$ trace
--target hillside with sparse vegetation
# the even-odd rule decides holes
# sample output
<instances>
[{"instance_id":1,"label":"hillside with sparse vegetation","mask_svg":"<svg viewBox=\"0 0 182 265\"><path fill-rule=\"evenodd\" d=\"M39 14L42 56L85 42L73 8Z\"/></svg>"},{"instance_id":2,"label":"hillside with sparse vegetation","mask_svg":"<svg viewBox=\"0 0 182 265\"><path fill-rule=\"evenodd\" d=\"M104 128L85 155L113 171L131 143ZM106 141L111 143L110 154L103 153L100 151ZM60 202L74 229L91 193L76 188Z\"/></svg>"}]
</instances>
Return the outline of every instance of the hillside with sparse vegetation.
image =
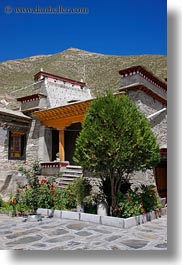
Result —
<instances>
[{"instance_id":1,"label":"hillside with sparse vegetation","mask_svg":"<svg viewBox=\"0 0 182 265\"><path fill-rule=\"evenodd\" d=\"M92 93L94 95L110 88L115 90L119 87L120 81L120 76L118 72L119 70L136 65L141 65L158 77L164 81L167 75L167 56L158 55L123 56L116 56L100 54L72 48L70 48L62 52L51 55L39 55L17 60L11 60L0 63L0 104L3 105L4 97L6 102L11 102L13 98L26 95L33 93L33 76L43 68L43 71L80 81L81 79L86 82ZM7 106L13 107L13 104L6 103Z\"/></svg>"}]
</instances>

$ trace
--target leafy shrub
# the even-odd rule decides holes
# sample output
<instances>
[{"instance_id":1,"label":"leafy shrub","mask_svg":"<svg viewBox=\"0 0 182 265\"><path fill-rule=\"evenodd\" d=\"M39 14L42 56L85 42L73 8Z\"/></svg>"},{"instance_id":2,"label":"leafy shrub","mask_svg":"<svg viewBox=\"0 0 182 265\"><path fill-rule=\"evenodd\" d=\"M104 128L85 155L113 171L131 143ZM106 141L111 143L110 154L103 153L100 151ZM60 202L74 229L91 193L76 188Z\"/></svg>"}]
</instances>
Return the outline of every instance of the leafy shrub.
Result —
<instances>
[{"instance_id":1,"label":"leafy shrub","mask_svg":"<svg viewBox=\"0 0 182 265\"><path fill-rule=\"evenodd\" d=\"M26 186L17 189L17 191L10 199L11 204L14 211L19 213L20 214L30 213L30 212L35 214L37 209L39 208L58 209L65 209L66 205L65 199L64 192L62 191L54 185L54 178L44 178L40 181L37 175L38 174L40 173L39 163L40 162L36 161L33 165L31 170L24 170L24 173L27 179L28 183Z\"/></svg>"},{"instance_id":2,"label":"leafy shrub","mask_svg":"<svg viewBox=\"0 0 182 265\"><path fill-rule=\"evenodd\" d=\"M66 199L65 199L63 190L61 190L53 184L52 184L45 183L41 185L39 190L40 194L38 202L38 207L40 208L44 208L61 210L66 209Z\"/></svg>"},{"instance_id":3,"label":"leafy shrub","mask_svg":"<svg viewBox=\"0 0 182 265\"><path fill-rule=\"evenodd\" d=\"M142 185L141 186L139 190L139 188L135 188L134 190L129 189L131 190L126 194L120 193L119 197L118 198L118 205L115 210L115 214L117 217L121 217L125 218L133 216L135 216L149 212L153 210L159 210L162 206L160 202L160 200L154 189L155 186L149 185L150 186Z\"/></svg>"},{"instance_id":4,"label":"leafy shrub","mask_svg":"<svg viewBox=\"0 0 182 265\"><path fill-rule=\"evenodd\" d=\"M120 193L122 194L119 195L118 202L119 200L118 207L116 207L115 212L116 216L119 217L127 218L132 216L136 216L140 214L141 214L142 210L142 205L140 196L137 191L139 190L137 189L133 190L135 191L130 190L127 194Z\"/></svg>"},{"instance_id":5,"label":"leafy shrub","mask_svg":"<svg viewBox=\"0 0 182 265\"><path fill-rule=\"evenodd\" d=\"M3 205L3 200L0 195L0 207L4 206Z\"/></svg>"},{"instance_id":6,"label":"leafy shrub","mask_svg":"<svg viewBox=\"0 0 182 265\"><path fill-rule=\"evenodd\" d=\"M40 181L40 186L37 193L37 199L36 204L38 209L39 208L56 209L61 210L66 209L66 199L64 195L64 191L61 190L53 184L49 184L49 182L44 181ZM35 199L34 196L35 192L34 191L31 187L27 187L26 189L22 189L19 195L19 198L17 198L17 207L16 207L19 212L22 212L22 208L26 211L30 211L30 210L34 209L34 203Z\"/></svg>"},{"instance_id":7,"label":"leafy shrub","mask_svg":"<svg viewBox=\"0 0 182 265\"><path fill-rule=\"evenodd\" d=\"M85 213L96 214L97 214L97 206L95 205L90 204L86 204L84 210Z\"/></svg>"},{"instance_id":8,"label":"leafy shrub","mask_svg":"<svg viewBox=\"0 0 182 265\"><path fill-rule=\"evenodd\" d=\"M43 208L52 209L54 205L53 199L52 192L49 186L45 183L46 184L42 184L39 189L38 208Z\"/></svg>"},{"instance_id":9,"label":"leafy shrub","mask_svg":"<svg viewBox=\"0 0 182 265\"><path fill-rule=\"evenodd\" d=\"M1 212L2 211L6 211L4 212L9 211L7 212L11 211L12 211L12 206L9 201L3 201L3 202L0 207Z\"/></svg>"},{"instance_id":10,"label":"leafy shrub","mask_svg":"<svg viewBox=\"0 0 182 265\"><path fill-rule=\"evenodd\" d=\"M79 178L75 179L75 180L73 184L74 188L74 191L76 198L77 205L79 205L83 204L84 200L85 197L90 194L91 189L91 185L89 183L87 179L82 178Z\"/></svg>"},{"instance_id":11,"label":"leafy shrub","mask_svg":"<svg viewBox=\"0 0 182 265\"><path fill-rule=\"evenodd\" d=\"M33 190L31 189L22 189L18 188L17 191L17 192L13 200L12 201L13 206L14 204L14 208L16 205L16 211L21 215L25 215L26 213L31 211L32 196Z\"/></svg>"},{"instance_id":12,"label":"leafy shrub","mask_svg":"<svg viewBox=\"0 0 182 265\"><path fill-rule=\"evenodd\" d=\"M75 206L84 204L85 206L85 198L90 195L91 187L91 186L88 180L80 177L74 180L73 183L70 184L65 188L63 198L64 196L65 201L65 205L67 209L71 209L77 207Z\"/></svg>"},{"instance_id":13,"label":"leafy shrub","mask_svg":"<svg viewBox=\"0 0 182 265\"><path fill-rule=\"evenodd\" d=\"M53 202L54 204L53 208L59 210L63 210L67 209L67 203L65 195L65 192L64 191L59 189L60 188L55 187L53 195Z\"/></svg>"},{"instance_id":14,"label":"leafy shrub","mask_svg":"<svg viewBox=\"0 0 182 265\"><path fill-rule=\"evenodd\" d=\"M159 198L156 193L155 186L151 185L147 186L145 185L141 185L141 190L142 190L141 194L141 198L143 206L143 207L147 213L153 210L159 210L162 206Z\"/></svg>"},{"instance_id":15,"label":"leafy shrub","mask_svg":"<svg viewBox=\"0 0 182 265\"><path fill-rule=\"evenodd\" d=\"M63 195L66 202L66 207L67 209L71 209L76 207L76 201L75 192L75 188L73 184L69 184L65 189L64 191L64 195Z\"/></svg>"}]
</instances>

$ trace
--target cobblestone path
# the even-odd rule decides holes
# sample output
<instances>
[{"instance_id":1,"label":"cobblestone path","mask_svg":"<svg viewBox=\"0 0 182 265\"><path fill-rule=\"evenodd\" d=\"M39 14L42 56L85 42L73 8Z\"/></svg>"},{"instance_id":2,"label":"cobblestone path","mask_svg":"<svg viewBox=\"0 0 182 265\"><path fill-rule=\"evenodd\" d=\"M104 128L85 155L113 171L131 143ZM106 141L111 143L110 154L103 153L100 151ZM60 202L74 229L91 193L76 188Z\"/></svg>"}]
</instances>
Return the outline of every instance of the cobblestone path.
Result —
<instances>
[{"instance_id":1,"label":"cobblestone path","mask_svg":"<svg viewBox=\"0 0 182 265\"><path fill-rule=\"evenodd\" d=\"M93 223L54 218L43 218L42 221L36 222L24 222L25 219L21 217L16 217L12 218L4 215L0 215L0 250L7 250L11 249L18 250L75 250L79 249L92 250L167 250L167 216L165 216L138 226L127 229L121 229L114 227L95 224Z\"/></svg>"}]
</instances>

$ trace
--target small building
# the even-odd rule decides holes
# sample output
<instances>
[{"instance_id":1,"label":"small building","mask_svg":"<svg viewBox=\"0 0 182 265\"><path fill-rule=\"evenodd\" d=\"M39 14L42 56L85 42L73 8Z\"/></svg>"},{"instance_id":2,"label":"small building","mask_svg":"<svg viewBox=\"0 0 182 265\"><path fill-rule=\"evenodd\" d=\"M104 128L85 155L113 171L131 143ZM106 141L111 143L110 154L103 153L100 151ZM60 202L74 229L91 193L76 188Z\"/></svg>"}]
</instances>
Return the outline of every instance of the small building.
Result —
<instances>
[{"instance_id":1,"label":"small building","mask_svg":"<svg viewBox=\"0 0 182 265\"><path fill-rule=\"evenodd\" d=\"M20 111L12 111L5 109L0 109L0 159L3 163L0 164L0 172L5 172L0 174L0 178L5 180L8 174L15 174L18 163L28 167L33 161L38 160L42 163L42 169L45 173L46 164L49 167L55 167L56 154L59 153L62 165L70 164L74 164L73 157L76 139L81 129L81 124L83 123L85 114L90 104L94 98L92 97L89 89L84 82L77 81L52 74L40 70L34 77L34 88L35 94L17 98L21 105ZM158 185L166 186L162 196L166 196L167 184L167 165L166 161L167 147L167 87L166 83L160 80L151 73L141 66L135 66L130 68L119 71L121 78L121 85L116 94L126 93L136 104L141 111L150 119L152 129L156 136L161 148L161 163L155 170L156 181L160 182ZM155 181L153 172L149 171L144 173L137 172L134 177L135 181L151 183ZM164 179L165 183L161 184L161 179Z\"/></svg>"},{"instance_id":2,"label":"small building","mask_svg":"<svg viewBox=\"0 0 182 265\"><path fill-rule=\"evenodd\" d=\"M151 73L141 66L135 66L130 68L119 71L119 73L121 76L121 85L118 91L125 91L130 98L135 102L138 107L146 116L150 121L152 130L156 136L158 142L160 147L161 157L161 161L154 171L148 169L145 173L139 172L135 173L135 178L133 179L141 183L145 181L150 183L154 183L154 176L156 182L159 194L162 197L167 197L167 84L163 81L160 80Z\"/></svg>"}]
</instances>

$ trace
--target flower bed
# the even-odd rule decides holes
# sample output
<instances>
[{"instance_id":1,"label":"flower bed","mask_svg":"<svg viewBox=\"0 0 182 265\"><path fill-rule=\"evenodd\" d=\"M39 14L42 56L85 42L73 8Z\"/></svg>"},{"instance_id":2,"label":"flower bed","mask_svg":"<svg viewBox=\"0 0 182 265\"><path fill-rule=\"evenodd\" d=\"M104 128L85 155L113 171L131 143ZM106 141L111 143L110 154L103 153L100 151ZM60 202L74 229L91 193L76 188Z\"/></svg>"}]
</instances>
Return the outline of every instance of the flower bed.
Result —
<instances>
[{"instance_id":1,"label":"flower bed","mask_svg":"<svg viewBox=\"0 0 182 265\"><path fill-rule=\"evenodd\" d=\"M68 211L55 210L39 208L37 211L37 214L41 214L42 216L49 217L53 217L57 218L74 220L81 221L93 222L94 223L100 224L122 228L128 228L142 224L160 217L167 214L167 207L163 207L165 208L162 208L158 211L154 211L133 217L126 218L122 218L106 216L97 215L93 214L83 213Z\"/></svg>"},{"instance_id":2,"label":"flower bed","mask_svg":"<svg viewBox=\"0 0 182 265\"><path fill-rule=\"evenodd\" d=\"M1 203L4 208L12 209L14 215L20 215L35 214L38 208L52 209L52 211L58 210L63 211L67 210L66 214L70 210L80 207L81 209L85 209L85 215L80 214L78 219L86 218L85 220L95 219L100 220L99 214L101 215L105 215L102 219L106 221L108 217L106 215L108 214L112 216L108 219L110 223L112 217L116 217L120 219L119 223L127 223L121 220L133 217L137 220L146 220L144 216L153 211L158 213L162 206L160 200L154 186L150 185L149 186L143 185L134 189L129 189L123 193L122 192L118 193L116 204L116 208L113 209L109 203L109 194L106 196L102 188L98 191L93 191L88 179L82 178L76 178L73 183L67 186L64 190L57 187L56 181L56 177L39 177L37 173L41 171L37 162L33 164L32 169L28 171L26 170L23 171L27 179L27 184L23 186L18 186L16 193L11 196L9 203L5 205L4 203L0 201L0 211L1 209ZM101 209L103 210L101 212L97 212L97 208ZM99 208L98 205L103 205ZM76 213L74 214L78 217Z\"/></svg>"}]
</instances>

